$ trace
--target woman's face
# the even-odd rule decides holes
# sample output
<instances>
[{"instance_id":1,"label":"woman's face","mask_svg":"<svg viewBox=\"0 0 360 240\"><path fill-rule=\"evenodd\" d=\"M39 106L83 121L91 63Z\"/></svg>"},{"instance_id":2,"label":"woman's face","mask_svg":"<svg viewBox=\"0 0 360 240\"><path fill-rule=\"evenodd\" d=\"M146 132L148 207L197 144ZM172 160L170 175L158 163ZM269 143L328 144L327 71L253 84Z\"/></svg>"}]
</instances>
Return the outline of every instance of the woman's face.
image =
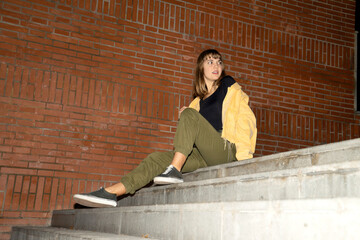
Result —
<instances>
[{"instance_id":1,"label":"woman's face","mask_svg":"<svg viewBox=\"0 0 360 240\"><path fill-rule=\"evenodd\" d=\"M206 59L203 64L204 80L206 81L210 81L212 82L218 80L223 70L223 64L220 58L215 58L211 56L207 56Z\"/></svg>"}]
</instances>

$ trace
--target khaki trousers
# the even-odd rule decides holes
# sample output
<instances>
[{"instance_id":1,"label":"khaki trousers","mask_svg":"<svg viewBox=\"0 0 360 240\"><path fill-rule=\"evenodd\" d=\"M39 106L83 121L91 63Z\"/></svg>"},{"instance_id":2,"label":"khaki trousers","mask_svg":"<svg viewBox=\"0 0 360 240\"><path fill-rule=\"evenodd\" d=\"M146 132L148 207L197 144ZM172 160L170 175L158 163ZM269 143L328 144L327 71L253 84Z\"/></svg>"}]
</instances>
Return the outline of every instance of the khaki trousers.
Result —
<instances>
[{"instance_id":1,"label":"khaki trousers","mask_svg":"<svg viewBox=\"0 0 360 240\"><path fill-rule=\"evenodd\" d=\"M174 139L174 150L167 152L155 152L150 154L133 170L128 174L122 178L120 182L124 184L127 193L133 194L137 190L146 185L165 170L171 163L175 152L179 152L188 157L182 169L182 172L190 172L200 168L236 161L236 146L221 138L221 133L215 130L212 126L200 113L193 109L187 108L181 113Z\"/></svg>"}]
</instances>

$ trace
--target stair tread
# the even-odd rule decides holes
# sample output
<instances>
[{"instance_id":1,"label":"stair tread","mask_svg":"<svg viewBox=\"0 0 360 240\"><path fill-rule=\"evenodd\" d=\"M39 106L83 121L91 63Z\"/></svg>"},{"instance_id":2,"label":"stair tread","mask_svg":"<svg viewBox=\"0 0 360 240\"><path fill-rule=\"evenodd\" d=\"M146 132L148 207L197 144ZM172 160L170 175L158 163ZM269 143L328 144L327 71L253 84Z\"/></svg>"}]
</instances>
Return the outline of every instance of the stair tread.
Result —
<instances>
[{"instance_id":1,"label":"stair tread","mask_svg":"<svg viewBox=\"0 0 360 240\"><path fill-rule=\"evenodd\" d=\"M304 199L292 200L258 201L174 204L143 206L133 206L117 208L89 209L76 209L68 210L68 215L75 217L75 228L97 228L98 232L104 227L91 220L95 218L113 223L118 227L112 230L129 235L135 235L145 231L150 235L160 239L217 239L221 240L230 239L266 239L267 234L271 233L275 238L269 239L319 239L317 236L324 236L320 239L357 239L360 232L359 226L360 198L332 198L330 199ZM297 234L292 236L294 228L298 229ZM325 221L327 224L319 224ZM264 226L268 227L266 232Z\"/></svg>"},{"instance_id":2,"label":"stair tread","mask_svg":"<svg viewBox=\"0 0 360 240\"><path fill-rule=\"evenodd\" d=\"M184 180L186 182L225 177L228 176L233 176L243 174L248 174L264 172L268 172L280 170L302 168L312 166L320 166L325 164L340 163L352 161L360 159L360 138L327 144L301 149L284 152L245 160L210 167L202 168L190 173L183 174ZM342 157L345 151L348 153L347 159Z\"/></svg>"},{"instance_id":3,"label":"stair tread","mask_svg":"<svg viewBox=\"0 0 360 240\"><path fill-rule=\"evenodd\" d=\"M209 202L241 200L245 201L256 200L272 200L290 198L344 197L360 197L360 190L356 188L356 184L360 179L360 159L349 162L334 163L290 169L284 169L275 171L246 174L241 175L187 182L165 186L156 186L139 190L135 195L125 197L118 202L119 206L144 205L186 202L200 202L204 201ZM334 184L326 185L330 180ZM255 187L258 191L252 191Z\"/></svg>"},{"instance_id":4,"label":"stair tread","mask_svg":"<svg viewBox=\"0 0 360 240\"><path fill-rule=\"evenodd\" d=\"M118 202L125 205L115 208L96 208L59 210L53 211L52 226L112 233L120 233L133 236L139 236L145 232L151 236L161 239L217 239L221 240L230 239L319 239L319 235L324 239L357 239L360 234L360 218L360 188L356 185L360 180L360 138L336 143L282 153L201 169L189 174L184 174L184 183L165 186L155 186L139 190L132 196L128 196Z\"/></svg>"},{"instance_id":5,"label":"stair tread","mask_svg":"<svg viewBox=\"0 0 360 240\"><path fill-rule=\"evenodd\" d=\"M20 231L24 231L31 232L32 235L37 234L37 237L42 237L43 233L46 233L46 237L52 236L56 236L62 238L70 239L99 240L138 240L146 238L147 239L156 239L152 238L149 238L147 234L141 237L129 236L129 235L109 233L89 231L90 230L80 230L70 229L58 227L54 227L32 226L22 226L20 227L14 227L12 232Z\"/></svg>"}]
</instances>

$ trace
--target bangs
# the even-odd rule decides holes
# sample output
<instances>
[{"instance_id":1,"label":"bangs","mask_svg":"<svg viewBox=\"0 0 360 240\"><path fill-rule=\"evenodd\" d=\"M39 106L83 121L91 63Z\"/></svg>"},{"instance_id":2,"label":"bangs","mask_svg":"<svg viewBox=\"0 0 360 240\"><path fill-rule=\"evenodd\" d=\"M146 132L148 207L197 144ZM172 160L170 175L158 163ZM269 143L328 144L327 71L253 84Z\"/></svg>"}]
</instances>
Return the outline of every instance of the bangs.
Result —
<instances>
[{"instance_id":1,"label":"bangs","mask_svg":"<svg viewBox=\"0 0 360 240\"><path fill-rule=\"evenodd\" d=\"M198 58L197 63L201 65L204 61L210 58L216 59L220 59L222 62L222 57L220 53L217 50L213 49L209 49L205 51L200 54Z\"/></svg>"},{"instance_id":2,"label":"bangs","mask_svg":"<svg viewBox=\"0 0 360 240\"><path fill-rule=\"evenodd\" d=\"M218 59L222 60L222 58L220 54L218 53L210 53L204 57L203 60L204 61L210 59L208 58Z\"/></svg>"}]
</instances>

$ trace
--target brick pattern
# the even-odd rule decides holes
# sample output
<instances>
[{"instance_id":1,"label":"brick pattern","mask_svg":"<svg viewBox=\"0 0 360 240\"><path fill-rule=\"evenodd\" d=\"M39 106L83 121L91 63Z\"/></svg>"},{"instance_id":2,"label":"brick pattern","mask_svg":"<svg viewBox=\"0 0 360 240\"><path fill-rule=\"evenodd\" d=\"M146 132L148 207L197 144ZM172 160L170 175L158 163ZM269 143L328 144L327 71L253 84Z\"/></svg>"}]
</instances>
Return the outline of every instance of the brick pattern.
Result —
<instances>
[{"instance_id":1,"label":"brick pattern","mask_svg":"<svg viewBox=\"0 0 360 240\"><path fill-rule=\"evenodd\" d=\"M259 132L256 150L256 154L260 156L274 153L287 151L290 149L298 149L313 146L315 145L341 141L360 137L360 129L359 120L352 123L345 121L340 121L329 119L324 119L286 112L274 111L270 109L258 108L254 108L254 112L257 118L257 123ZM355 118L359 119L359 115Z\"/></svg>"},{"instance_id":2,"label":"brick pattern","mask_svg":"<svg viewBox=\"0 0 360 240\"><path fill-rule=\"evenodd\" d=\"M353 77L354 37L353 33L355 1L343 0L329 2L296 0L280 1L203 1L185 0L179 1L157 0L73 0L43 1L5 0L0 3L0 239L8 239L12 225L47 225L53 209L72 208L71 194L90 191L111 184L136 166L150 152L171 149L179 108L190 103L193 70L196 57L203 49L214 47L224 54L227 72L236 78L250 98L250 104L256 116L259 131L256 156L360 137L360 116L354 114L354 84Z\"/></svg>"},{"instance_id":3,"label":"brick pattern","mask_svg":"<svg viewBox=\"0 0 360 240\"><path fill-rule=\"evenodd\" d=\"M308 37L306 44L312 44L308 39L313 38L343 45L346 41L348 46L352 47L353 15L354 5L352 1L342 0L336 3L325 3L317 1L260 1L256 4L252 1L237 1L197 2L189 0L184 1L142 0L108 0L100 1L95 0L91 1L63 1L66 5L99 14L106 15L110 18L122 19L131 22L135 22L168 30L202 37L208 39L230 43L241 46L241 42L253 47L263 38L257 38L256 35L265 37L269 36L275 31L280 40L286 37L280 31L287 31L297 38ZM267 35L259 35L260 28L267 28ZM242 40L237 35L244 36ZM251 38L245 36L251 34ZM331 25L332 29L328 29Z\"/></svg>"},{"instance_id":4,"label":"brick pattern","mask_svg":"<svg viewBox=\"0 0 360 240\"><path fill-rule=\"evenodd\" d=\"M178 109L179 104L183 104L190 101L190 96L185 96L179 93L170 91L165 88L156 89L137 86L136 84L125 81L120 83L112 81L85 78L63 73L39 70L26 67L17 67L3 63L0 65L1 73L0 80L1 94L0 96L38 102L36 103L44 102L38 107L51 106L50 109L92 114L94 110L109 112L113 114L123 113L134 114L140 116L172 121L177 120L177 116L174 111ZM63 113L63 117L69 117L69 114Z\"/></svg>"}]
</instances>

